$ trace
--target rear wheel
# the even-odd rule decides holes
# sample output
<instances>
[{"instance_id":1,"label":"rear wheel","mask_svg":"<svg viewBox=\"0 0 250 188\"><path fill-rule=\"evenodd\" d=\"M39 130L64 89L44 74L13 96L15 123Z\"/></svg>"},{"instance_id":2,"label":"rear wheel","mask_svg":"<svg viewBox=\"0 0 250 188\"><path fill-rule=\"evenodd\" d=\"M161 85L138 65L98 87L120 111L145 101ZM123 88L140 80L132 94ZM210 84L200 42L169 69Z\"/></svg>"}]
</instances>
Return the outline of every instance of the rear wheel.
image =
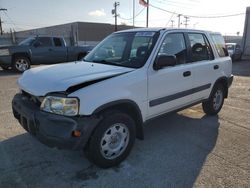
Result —
<instances>
[{"instance_id":1,"label":"rear wheel","mask_svg":"<svg viewBox=\"0 0 250 188\"><path fill-rule=\"evenodd\" d=\"M103 114L104 118L98 126L91 137L88 145L86 149L86 152L88 159L98 166L104 168L115 166L121 163L129 154L131 150L135 140L135 123L133 119L128 115L124 113L120 112L111 112Z\"/></svg>"},{"instance_id":2,"label":"rear wheel","mask_svg":"<svg viewBox=\"0 0 250 188\"><path fill-rule=\"evenodd\" d=\"M12 68L16 71L21 73L29 69L30 67L30 62L29 58L22 56L18 56L20 57L15 57L13 63Z\"/></svg>"},{"instance_id":3,"label":"rear wheel","mask_svg":"<svg viewBox=\"0 0 250 188\"><path fill-rule=\"evenodd\" d=\"M220 111L222 107L224 102L225 90L222 84L217 84L214 88L208 101L202 103L203 110L206 114L211 115L216 115Z\"/></svg>"}]
</instances>

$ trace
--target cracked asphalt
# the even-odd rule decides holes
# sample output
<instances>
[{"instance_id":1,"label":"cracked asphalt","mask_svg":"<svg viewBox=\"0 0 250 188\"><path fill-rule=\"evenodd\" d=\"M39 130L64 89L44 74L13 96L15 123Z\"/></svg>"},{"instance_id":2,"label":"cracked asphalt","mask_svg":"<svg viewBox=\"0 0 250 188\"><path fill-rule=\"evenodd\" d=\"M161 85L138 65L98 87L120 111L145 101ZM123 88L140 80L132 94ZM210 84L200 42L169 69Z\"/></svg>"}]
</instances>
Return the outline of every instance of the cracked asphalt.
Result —
<instances>
[{"instance_id":1,"label":"cracked asphalt","mask_svg":"<svg viewBox=\"0 0 250 188\"><path fill-rule=\"evenodd\" d=\"M97 167L88 162L81 151L67 151L48 148L37 141L31 136L25 132L14 118L11 109L11 100L18 91L16 80L20 75L0 70L0 188L6 188L19 187L23 188L30 187L58 187L62 188L75 187L151 187L250 187L250 60L233 63L233 71L235 78L227 99L219 115L213 117L205 116L200 105L175 113L170 114L151 121L145 125L145 141L137 140L129 157L119 166L105 170Z\"/></svg>"}]
</instances>

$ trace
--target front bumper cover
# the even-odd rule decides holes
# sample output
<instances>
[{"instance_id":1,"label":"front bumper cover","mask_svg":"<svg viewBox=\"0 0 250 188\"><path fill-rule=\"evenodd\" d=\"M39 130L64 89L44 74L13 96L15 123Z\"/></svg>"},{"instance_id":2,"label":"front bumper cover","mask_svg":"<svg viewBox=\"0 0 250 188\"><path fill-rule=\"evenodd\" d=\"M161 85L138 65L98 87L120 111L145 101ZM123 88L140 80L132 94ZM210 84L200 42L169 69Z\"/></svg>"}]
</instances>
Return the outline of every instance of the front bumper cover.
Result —
<instances>
[{"instance_id":1,"label":"front bumper cover","mask_svg":"<svg viewBox=\"0 0 250 188\"><path fill-rule=\"evenodd\" d=\"M31 100L27 97L21 94L16 94L12 101L12 105L13 113L15 117L26 131L27 131L37 138L39 141L50 147L55 147L61 149L65 149L76 150L83 149L90 137L94 129L97 125L101 119L94 116L74 117L68 117L49 113L41 111L38 105L37 105ZM76 130L81 131L81 137L73 137L72 132Z\"/></svg>"}]
</instances>

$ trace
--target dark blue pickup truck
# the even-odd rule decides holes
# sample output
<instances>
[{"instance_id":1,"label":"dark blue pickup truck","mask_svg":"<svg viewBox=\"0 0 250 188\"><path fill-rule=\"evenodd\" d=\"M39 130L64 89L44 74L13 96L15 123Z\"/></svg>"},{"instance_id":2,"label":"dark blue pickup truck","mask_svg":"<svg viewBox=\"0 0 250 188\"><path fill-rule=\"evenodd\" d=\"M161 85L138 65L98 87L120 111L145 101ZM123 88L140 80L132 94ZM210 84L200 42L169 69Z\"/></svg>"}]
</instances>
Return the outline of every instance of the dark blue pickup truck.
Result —
<instances>
[{"instance_id":1,"label":"dark blue pickup truck","mask_svg":"<svg viewBox=\"0 0 250 188\"><path fill-rule=\"evenodd\" d=\"M0 46L0 66L3 70L7 70L11 68L18 72L23 72L31 67L29 65L44 64L52 64L57 63L74 61L82 59L88 52L92 50L93 46L78 46L66 47L66 43L64 39L60 37L43 37L38 36L32 37L26 39L17 45L15 46Z\"/></svg>"}]
</instances>

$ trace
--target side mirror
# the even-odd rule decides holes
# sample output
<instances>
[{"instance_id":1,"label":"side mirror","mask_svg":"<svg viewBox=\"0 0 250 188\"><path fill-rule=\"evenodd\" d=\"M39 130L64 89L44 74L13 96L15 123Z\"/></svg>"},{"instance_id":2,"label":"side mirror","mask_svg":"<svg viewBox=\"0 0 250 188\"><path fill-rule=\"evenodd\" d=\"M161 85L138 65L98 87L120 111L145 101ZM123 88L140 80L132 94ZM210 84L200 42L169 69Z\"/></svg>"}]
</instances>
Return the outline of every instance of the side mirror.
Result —
<instances>
[{"instance_id":1,"label":"side mirror","mask_svg":"<svg viewBox=\"0 0 250 188\"><path fill-rule=\"evenodd\" d=\"M154 65L154 69L157 70L161 69L168 66L175 66L177 63L176 56L172 55L159 55L156 60Z\"/></svg>"}]
</instances>

